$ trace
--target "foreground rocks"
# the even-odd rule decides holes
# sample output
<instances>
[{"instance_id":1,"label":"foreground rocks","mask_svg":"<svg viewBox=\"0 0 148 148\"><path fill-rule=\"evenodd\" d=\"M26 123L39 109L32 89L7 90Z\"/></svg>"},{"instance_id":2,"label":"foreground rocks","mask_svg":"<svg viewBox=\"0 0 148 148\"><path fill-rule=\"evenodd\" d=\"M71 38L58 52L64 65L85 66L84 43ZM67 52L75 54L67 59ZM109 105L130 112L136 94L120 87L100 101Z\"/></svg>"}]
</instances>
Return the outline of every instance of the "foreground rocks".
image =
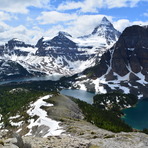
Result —
<instances>
[{"instance_id":1,"label":"foreground rocks","mask_svg":"<svg viewBox=\"0 0 148 148\"><path fill-rule=\"evenodd\" d=\"M0 148L20 148L15 144L17 143L17 139L15 138L11 138L4 140L4 139L0 141Z\"/></svg>"},{"instance_id":2,"label":"foreground rocks","mask_svg":"<svg viewBox=\"0 0 148 148\"><path fill-rule=\"evenodd\" d=\"M98 134L91 133L90 135L86 134L77 136L65 135L55 136L51 136L46 138L38 137L34 137L30 136L22 137L23 143L22 145L17 145L21 143L17 138L11 138L4 140L3 139L3 144L0 144L0 148L147 148L148 146L148 136L142 133L121 133L115 134L110 132L109 134L102 133L105 131L103 130L102 132L100 128L100 134L96 133Z\"/></svg>"},{"instance_id":3,"label":"foreground rocks","mask_svg":"<svg viewBox=\"0 0 148 148\"><path fill-rule=\"evenodd\" d=\"M148 136L144 135L146 134L138 133L119 133L121 134L117 134L107 135L101 138L91 138L89 139L87 134L87 138L84 138L84 134L83 137L70 136L66 135L56 136L52 136L47 138L27 137L23 137L23 138L26 143L30 143L32 148L72 148L147 148L148 146Z\"/></svg>"}]
</instances>

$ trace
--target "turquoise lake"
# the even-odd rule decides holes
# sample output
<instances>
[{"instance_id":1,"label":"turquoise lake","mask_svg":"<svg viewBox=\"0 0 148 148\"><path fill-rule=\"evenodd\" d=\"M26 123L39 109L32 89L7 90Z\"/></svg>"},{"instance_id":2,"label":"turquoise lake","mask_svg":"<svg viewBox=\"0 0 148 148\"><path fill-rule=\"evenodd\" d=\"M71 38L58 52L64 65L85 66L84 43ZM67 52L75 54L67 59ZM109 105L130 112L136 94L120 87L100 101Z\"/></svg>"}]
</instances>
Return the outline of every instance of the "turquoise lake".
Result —
<instances>
[{"instance_id":1,"label":"turquoise lake","mask_svg":"<svg viewBox=\"0 0 148 148\"><path fill-rule=\"evenodd\" d=\"M142 100L138 102L136 106L131 108L125 109L122 111L126 115L123 117L122 118L127 124L136 129L140 129L141 130L145 128L148 128L148 100L144 99L146 100ZM87 103L92 104L93 102L93 95L94 97L95 93L90 93L86 91L80 90L75 90L65 89L60 92L60 93L65 95L74 97L87 102Z\"/></svg>"},{"instance_id":2,"label":"turquoise lake","mask_svg":"<svg viewBox=\"0 0 148 148\"><path fill-rule=\"evenodd\" d=\"M140 129L141 130L145 128L148 128L148 100L144 99L146 100L143 100L139 101L135 107L130 108L123 110L123 112L125 115L122 119L129 125L134 128L136 129Z\"/></svg>"}]
</instances>

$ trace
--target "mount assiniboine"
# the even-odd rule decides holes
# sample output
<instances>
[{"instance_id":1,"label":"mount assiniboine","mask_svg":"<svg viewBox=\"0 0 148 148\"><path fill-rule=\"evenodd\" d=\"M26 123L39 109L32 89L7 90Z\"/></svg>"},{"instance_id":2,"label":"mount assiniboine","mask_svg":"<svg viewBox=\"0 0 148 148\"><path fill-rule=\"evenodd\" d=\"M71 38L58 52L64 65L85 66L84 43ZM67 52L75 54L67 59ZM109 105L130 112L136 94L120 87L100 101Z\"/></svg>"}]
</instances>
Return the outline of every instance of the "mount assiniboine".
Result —
<instances>
[{"instance_id":1,"label":"mount assiniboine","mask_svg":"<svg viewBox=\"0 0 148 148\"><path fill-rule=\"evenodd\" d=\"M81 37L77 38L73 38L72 36L65 32L60 32L52 39L48 37L43 37L38 41L36 45L31 45L27 44L20 40L15 38L9 41L4 45L0 47L0 80L4 80L8 79L35 76L40 76L44 75L53 76L57 77L68 76L81 72L87 68L93 66L98 63L103 53L107 51L117 40L119 38L120 34L107 19L104 17L100 23L96 27L91 34Z\"/></svg>"},{"instance_id":2,"label":"mount assiniboine","mask_svg":"<svg viewBox=\"0 0 148 148\"><path fill-rule=\"evenodd\" d=\"M108 92L117 91L122 91L125 93L131 93L136 95L140 98L144 98L148 97L148 91L147 93L148 85L148 27L146 26L140 26L134 25L136 26L132 26L125 29L119 38L119 40L115 43L113 47L108 50L103 54L99 63L93 67L87 69L80 75L79 76L76 81L73 85L78 88L85 89L89 91L104 93Z\"/></svg>"},{"instance_id":3,"label":"mount assiniboine","mask_svg":"<svg viewBox=\"0 0 148 148\"><path fill-rule=\"evenodd\" d=\"M131 93L135 94L139 96L139 98L148 97L147 89L148 79L148 26L132 26L125 29L122 34L116 30L110 22L104 17L100 23L94 29L91 34L83 36L76 38L74 38L69 34L65 32L60 32L52 39L48 37L43 37L38 41L36 45L30 45L23 42L17 39L13 39L9 41L4 45L0 47L0 80L4 80L37 76L51 76L51 80L56 80L63 76L71 76L75 74L79 74L78 75L72 84L74 88L86 89L84 90L103 93L114 91L122 91L125 93Z\"/></svg>"}]
</instances>

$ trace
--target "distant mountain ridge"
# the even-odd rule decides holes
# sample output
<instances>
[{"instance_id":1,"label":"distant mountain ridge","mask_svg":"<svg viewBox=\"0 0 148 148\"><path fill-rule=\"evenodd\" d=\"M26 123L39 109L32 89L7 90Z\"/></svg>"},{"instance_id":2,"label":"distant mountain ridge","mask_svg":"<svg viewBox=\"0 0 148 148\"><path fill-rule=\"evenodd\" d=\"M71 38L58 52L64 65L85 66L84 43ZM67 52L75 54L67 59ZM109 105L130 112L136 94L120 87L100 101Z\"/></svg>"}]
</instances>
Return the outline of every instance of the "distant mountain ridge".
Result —
<instances>
[{"instance_id":1,"label":"distant mountain ridge","mask_svg":"<svg viewBox=\"0 0 148 148\"><path fill-rule=\"evenodd\" d=\"M56 36L51 39L48 37L43 37L38 41L36 45L31 45L27 44L21 40L15 38L9 41L4 45L0 47L0 58L1 62L5 64L9 61L9 63L16 63L16 65L20 65L29 75L35 76L48 75L69 76L81 72L85 69L89 67L93 66L99 61L102 54L107 50L109 46L111 46L115 43L118 38L120 34L107 19L108 18L103 18L99 28L98 24L96 33L91 34L91 36L86 38L74 38L69 34L65 32L60 31ZM13 75L13 72L8 68L5 74L5 67L1 67L1 72L2 70L5 75L2 76L1 79L5 78L6 79L9 74ZM23 74L19 73L20 77ZM100 27L104 29L100 29Z\"/></svg>"}]
</instances>

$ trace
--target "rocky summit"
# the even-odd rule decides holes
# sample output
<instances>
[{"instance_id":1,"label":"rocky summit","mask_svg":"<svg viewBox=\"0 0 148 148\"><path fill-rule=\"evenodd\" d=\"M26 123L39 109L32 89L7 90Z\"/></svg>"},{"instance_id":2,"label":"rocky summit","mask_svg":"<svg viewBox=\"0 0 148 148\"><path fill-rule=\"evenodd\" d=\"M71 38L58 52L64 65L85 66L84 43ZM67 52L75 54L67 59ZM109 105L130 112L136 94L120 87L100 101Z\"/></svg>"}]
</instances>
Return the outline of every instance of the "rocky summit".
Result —
<instances>
[{"instance_id":1,"label":"rocky summit","mask_svg":"<svg viewBox=\"0 0 148 148\"><path fill-rule=\"evenodd\" d=\"M92 35L103 36L105 37L107 44L108 44L110 45L112 41L116 41L119 37L121 34L120 32L116 30L110 21L105 17L104 16L100 24L93 30Z\"/></svg>"}]
</instances>

